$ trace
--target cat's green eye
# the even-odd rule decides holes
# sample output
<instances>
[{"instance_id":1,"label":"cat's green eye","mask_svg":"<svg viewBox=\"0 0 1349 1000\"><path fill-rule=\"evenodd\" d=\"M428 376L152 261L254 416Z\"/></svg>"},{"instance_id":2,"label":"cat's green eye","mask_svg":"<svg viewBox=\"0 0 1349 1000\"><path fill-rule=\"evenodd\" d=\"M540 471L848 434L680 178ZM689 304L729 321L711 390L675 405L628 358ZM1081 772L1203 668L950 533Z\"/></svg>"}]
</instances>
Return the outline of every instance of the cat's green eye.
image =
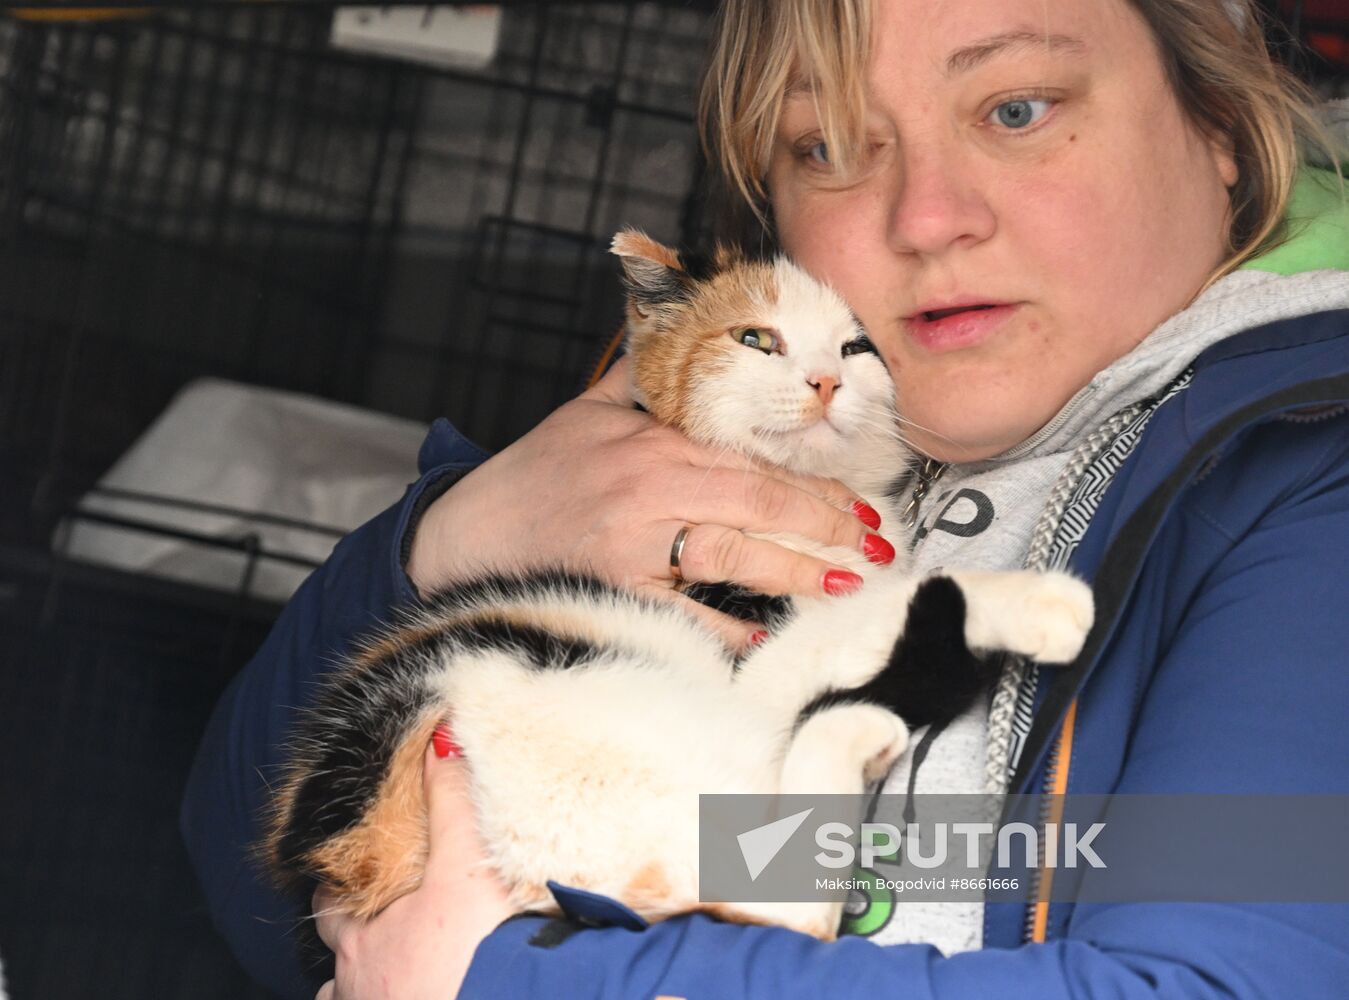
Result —
<instances>
[{"instance_id":1,"label":"cat's green eye","mask_svg":"<svg viewBox=\"0 0 1349 1000\"><path fill-rule=\"evenodd\" d=\"M745 346L757 349L767 354L775 353L779 348L779 339L769 331L755 328L743 328L732 332L731 337Z\"/></svg>"}]
</instances>

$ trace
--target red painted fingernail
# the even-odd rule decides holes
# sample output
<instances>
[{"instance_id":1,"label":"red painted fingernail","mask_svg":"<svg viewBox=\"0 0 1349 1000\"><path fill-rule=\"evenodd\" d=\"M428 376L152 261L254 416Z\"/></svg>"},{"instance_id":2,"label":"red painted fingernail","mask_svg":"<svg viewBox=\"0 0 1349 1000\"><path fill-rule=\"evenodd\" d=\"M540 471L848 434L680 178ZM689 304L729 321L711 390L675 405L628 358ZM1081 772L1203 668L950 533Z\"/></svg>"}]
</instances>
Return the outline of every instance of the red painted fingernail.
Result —
<instances>
[{"instance_id":1,"label":"red painted fingernail","mask_svg":"<svg viewBox=\"0 0 1349 1000\"><path fill-rule=\"evenodd\" d=\"M857 574L848 571L838 570L830 570L824 575L823 588L830 596L841 596L857 590L863 584L863 578Z\"/></svg>"},{"instance_id":2,"label":"red painted fingernail","mask_svg":"<svg viewBox=\"0 0 1349 1000\"><path fill-rule=\"evenodd\" d=\"M859 500L852 505L851 512L868 527L874 530L880 528L881 518L878 512L868 504Z\"/></svg>"},{"instance_id":3,"label":"red painted fingernail","mask_svg":"<svg viewBox=\"0 0 1349 1000\"><path fill-rule=\"evenodd\" d=\"M749 643L753 646L759 646L769 638L769 632L766 630L758 630L751 634L749 638Z\"/></svg>"},{"instance_id":4,"label":"red painted fingernail","mask_svg":"<svg viewBox=\"0 0 1349 1000\"><path fill-rule=\"evenodd\" d=\"M438 758L447 758L452 756L458 758L463 756L462 747L454 740L448 723L440 723L433 732L432 741L435 752Z\"/></svg>"},{"instance_id":5,"label":"red painted fingernail","mask_svg":"<svg viewBox=\"0 0 1349 1000\"><path fill-rule=\"evenodd\" d=\"M891 564L896 554L894 547L885 539L878 535L870 534L865 537L863 544L863 551L870 562L884 565Z\"/></svg>"}]
</instances>

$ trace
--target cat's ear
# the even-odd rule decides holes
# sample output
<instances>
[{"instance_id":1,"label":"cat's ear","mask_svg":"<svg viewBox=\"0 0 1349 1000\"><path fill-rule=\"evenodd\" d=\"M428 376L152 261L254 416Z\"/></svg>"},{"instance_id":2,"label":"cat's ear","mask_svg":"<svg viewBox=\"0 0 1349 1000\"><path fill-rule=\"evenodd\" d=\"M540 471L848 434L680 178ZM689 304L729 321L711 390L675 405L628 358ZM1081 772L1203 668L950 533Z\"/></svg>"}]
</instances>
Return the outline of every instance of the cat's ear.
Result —
<instances>
[{"instance_id":1,"label":"cat's ear","mask_svg":"<svg viewBox=\"0 0 1349 1000\"><path fill-rule=\"evenodd\" d=\"M610 251L620 257L626 280L627 287L634 304L644 309L654 308L687 298L692 282L681 261L678 253L635 229L624 229L614 236Z\"/></svg>"}]
</instances>

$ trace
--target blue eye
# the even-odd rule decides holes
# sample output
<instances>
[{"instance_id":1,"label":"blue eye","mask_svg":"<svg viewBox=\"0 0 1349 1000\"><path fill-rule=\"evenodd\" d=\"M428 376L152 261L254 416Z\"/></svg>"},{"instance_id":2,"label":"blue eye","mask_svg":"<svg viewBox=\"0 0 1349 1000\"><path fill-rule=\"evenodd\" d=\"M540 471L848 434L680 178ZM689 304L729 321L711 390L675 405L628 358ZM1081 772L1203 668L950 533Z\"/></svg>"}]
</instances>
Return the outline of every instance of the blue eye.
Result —
<instances>
[{"instance_id":1,"label":"blue eye","mask_svg":"<svg viewBox=\"0 0 1349 1000\"><path fill-rule=\"evenodd\" d=\"M806 152L807 157L816 163L823 166L829 165L828 148L825 142L819 142L812 145Z\"/></svg>"},{"instance_id":2,"label":"blue eye","mask_svg":"<svg viewBox=\"0 0 1349 1000\"><path fill-rule=\"evenodd\" d=\"M990 117L996 119L998 124L1010 129L1019 130L1037 122L1048 112L1053 102L1043 99L1018 99L1001 103L995 108Z\"/></svg>"}]
</instances>

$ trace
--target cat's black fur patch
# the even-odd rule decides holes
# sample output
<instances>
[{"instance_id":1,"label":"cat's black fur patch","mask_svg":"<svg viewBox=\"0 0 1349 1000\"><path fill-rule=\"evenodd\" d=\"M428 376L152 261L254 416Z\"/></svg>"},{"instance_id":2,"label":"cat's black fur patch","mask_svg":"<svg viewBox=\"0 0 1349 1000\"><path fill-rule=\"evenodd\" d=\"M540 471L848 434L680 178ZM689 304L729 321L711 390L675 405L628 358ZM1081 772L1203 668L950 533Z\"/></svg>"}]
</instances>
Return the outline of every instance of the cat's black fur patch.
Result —
<instances>
[{"instance_id":1,"label":"cat's black fur patch","mask_svg":"<svg viewBox=\"0 0 1349 1000\"><path fill-rule=\"evenodd\" d=\"M691 300L696 284L709 280L719 272L712 255L687 249L679 254L680 268L667 267L658 261L644 258L628 259L623 268L625 288L631 300L639 306L656 307Z\"/></svg>"},{"instance_id":2,"label":"cat's black fur patch","mask_svg":"<svg viewBox=\"0 0 1349 1000\"><path fill-rule=\"evenodd\" d=\"M865 685L850 689L831 689L814 698L798 715L797 728L812 715L837 705L863 703L882 705L900 716L912 729L926 725L944 726L963 712L978 694L992 685L1000 670L999 656L979 657L970 650L965 637L966 604L962 590L950 577L936 576L922 582L911 599L904 629L885 667Z\"/></svg>"},{"instance_id":3,"label":"cat's black fur patch","mask_svg":"<svg viewBox=\"0 0 1349 1000\"><path fill-rule=\"evenodd\" d=\"M428 651L439 639L430 637L404 643L359 671L349 671L304 718L299 729L299 744L322 747L319 757L307 769L308 777L298 785L289 823L281 838L280 857L285 866L296 868L304 856L330 839L357 824L377 795L403 731L406 719L421 712L427 701L419 681L426 668Z\"/></svg>"},{"instance_id":4,"label":"cat's black fur patch","mask_svg":"<svg viewBox=\"0 0 1349 1000\"><path fill-rule=\"evenodd\" d=\"M359 670L343 672L300 724L297 745L322 747L319 756L306 767L307 777L297 788L291 818L280 842L281 863L292 871L301 868L300 859L331 838L356 825L374 801L383 782L408 720L420 714L430 700L421 680L448 647L461 651L492 648L509 649L539 669L565 669L585 663L598 653L592 643L532 627L507 624L490 618L466 621L428 634L406 629L393 646ZM487 578L443 591L428 600L435 607L490 607L492 599L529 598L557 589L598 600L617 591L593 577L563 572L542 572L524 576Z\"/></svg>"},{"instance_id":5,"label":"cat's black fur patch","mask_svg":"<svg viewBox=\"0 0 1349 1000\"><path fill-rule=\"evenodd\" d=\"M494 619L488 619L454 627L449 634L458 646L466 650L485 649L509 650L525 657L532 666L538 669L563 669L573 667L593 659L598 651L595 645L585 640L555 634L544 629L530 626L522 626Z\"/></svg>"},{"instance_id":6,"label":"cat's black fur patch","mask_svg":"<svg viewBox=\"0 0 1349 1000\"><path fill-rule=\"evenodd\" d=\"M624 282L629 298L640 307L654 308L679 302L686 302L692 298L694 282L685 272L665 266L658 262L641 259L627 264L624 270Z\"/></svg>"},{"instance_id":7,"label":"cat's black fur patch","mask_svg":"<svg viewBox=\"0 0 1349 1000\"><path fill-rule=\"evenodd\" d=\"M690 250L680 252L680 262L689 278L696 282L706 281L718 273L712 256L700 251Z\"/></svg>"},{"instance_id":8,"label":"cat's black fur patch","mask_svg":"<svg viewBox=\"0 0 1349 1000\"><path fill-rule=\"evenodd\" d=\"M771 629L791 616L793 606L790 597L765 595L731 583L693 584L683 590L686 596L704 605L743 621L759 623Z\"/></svg>"},{"instance_id":9,"label":"cat's black fur patch","mask_svg":"<svg viewBox=\"0 0 1349 1000\"><path fill-rule=\"evenodd\" d=\"M559 570L542 570L518 575L487 575L465 583L446 587L427 598L428 605L434 608L472 607L476 608L490 607L501 599L528 601L550 591L596 600L625 593L593 576L578 572Z\"/></svg>"}]
</instances>

